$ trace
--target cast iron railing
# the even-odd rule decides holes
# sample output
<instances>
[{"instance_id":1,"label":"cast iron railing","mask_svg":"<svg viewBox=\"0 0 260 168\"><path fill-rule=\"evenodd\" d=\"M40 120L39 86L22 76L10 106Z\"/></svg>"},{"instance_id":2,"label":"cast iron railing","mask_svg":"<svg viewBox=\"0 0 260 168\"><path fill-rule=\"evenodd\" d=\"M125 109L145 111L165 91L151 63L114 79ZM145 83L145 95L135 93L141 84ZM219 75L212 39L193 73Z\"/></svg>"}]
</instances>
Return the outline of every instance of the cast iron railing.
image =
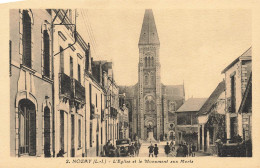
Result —
<instances>
[{"instance_id":1,"label":"cast iron railing","mask_svg":"<svg viewBox=\"0 0 260 168\"><path fill-rule=\"evenodd\" d=\"M74 98L73 85L73 83L71 77L70 77L64 73L60 73L59 75L60 85L60 95L63 95L70 99Z\"/></svg>"},{"instance_id":2,"label":"cast iron railing","mask_svg":"<svg viewBox=\"0 0 260 168\"><path fill-rule=\"evenodd\" d=\"M82 86L80 82L74 79L75 93L75 98L80 101L83 102L85 102L85 87Z\"/></svg>"}]
</instances>

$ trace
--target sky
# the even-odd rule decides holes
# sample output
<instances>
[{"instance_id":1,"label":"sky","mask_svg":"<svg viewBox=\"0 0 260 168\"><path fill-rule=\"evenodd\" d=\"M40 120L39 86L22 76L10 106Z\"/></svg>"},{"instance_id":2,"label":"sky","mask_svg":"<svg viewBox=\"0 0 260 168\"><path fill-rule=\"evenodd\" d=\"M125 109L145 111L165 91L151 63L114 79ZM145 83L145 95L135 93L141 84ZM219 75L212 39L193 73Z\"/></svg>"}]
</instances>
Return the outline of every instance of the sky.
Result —
<instances>
[{"instance_id":1,"label":"sky","mask_svg":"<svg viewBox=\"0 0 260 168\"><path fill-rule=\"evenodd\" d=\"M223 80L224 76L221 71L235 59L248 49L251 45L251 23L251 11L243 9L211 9L207 10L203 9L153 9L155 20L160 41L161 82L166 85L178 85L184 83L186 98L194 97L209 97L219 83ZM138 43L145 9L135 9L131 10L119 9L79 9L78 14L77 29L79 32L92 47L92 55L95 60L109 60L113 61L113 68L117 85L133 85L137 83L138 79L138 64L139 56Z\"/></svg>"}]
</instances>

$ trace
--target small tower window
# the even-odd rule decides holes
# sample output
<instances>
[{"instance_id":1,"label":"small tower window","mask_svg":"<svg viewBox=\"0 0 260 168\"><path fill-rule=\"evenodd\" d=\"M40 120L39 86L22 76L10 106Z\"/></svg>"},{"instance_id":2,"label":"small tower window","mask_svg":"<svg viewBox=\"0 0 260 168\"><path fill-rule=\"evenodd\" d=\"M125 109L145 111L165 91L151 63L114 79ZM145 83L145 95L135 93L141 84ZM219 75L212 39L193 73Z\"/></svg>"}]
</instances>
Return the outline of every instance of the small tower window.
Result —
<instances>
[{"instance_id":1,"label":"small tower window","mask_svg":"<svg viewBox=\"0 0 260 168\"><path fill-rule=\"evenodd\" d=\"M151 75L150 81L151 80L150 84L153 85L154 83L154 75Z\"/></svg>"},{"instance_id":2,"label":"small tower window","mask_svg":"<svg viewBox=\"0 0 260 168\"><path fill-rule=\"evenodd\" d=\"M145 85L148 85L148 77L149 76L145 75Z\"/></svg>"}]
</instances>

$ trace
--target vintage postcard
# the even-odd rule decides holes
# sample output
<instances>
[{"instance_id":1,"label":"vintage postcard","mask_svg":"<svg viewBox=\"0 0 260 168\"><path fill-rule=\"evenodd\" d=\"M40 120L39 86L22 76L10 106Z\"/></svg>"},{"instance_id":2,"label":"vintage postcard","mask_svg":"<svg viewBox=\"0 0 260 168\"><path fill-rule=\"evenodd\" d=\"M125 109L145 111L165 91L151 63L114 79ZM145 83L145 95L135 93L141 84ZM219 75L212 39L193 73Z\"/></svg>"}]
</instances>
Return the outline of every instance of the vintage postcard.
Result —
<instances>
[{"instance_id":1,"label":"vintage postcard","mask_svg":"<svg viewBox=\"0 0 260 168\"><path fill-rule=\"evenodd\" d=\"M259 126L258 122L259 96L259 76L259 24L257 12L257 2L237 3L227 2L210 4L200 0L200 4L176 1L161 2L151 1L142 2L90 1L56 1L44 6L34 1L3 4L1 20L3 20L2 46L3 69L1 102L4 107L1 125L2 131L0 142L2 147L0 163L0 167L55 167L59 166L116 167L169 167L260 167L259 154Z\"/></svg>"}]
</instances>

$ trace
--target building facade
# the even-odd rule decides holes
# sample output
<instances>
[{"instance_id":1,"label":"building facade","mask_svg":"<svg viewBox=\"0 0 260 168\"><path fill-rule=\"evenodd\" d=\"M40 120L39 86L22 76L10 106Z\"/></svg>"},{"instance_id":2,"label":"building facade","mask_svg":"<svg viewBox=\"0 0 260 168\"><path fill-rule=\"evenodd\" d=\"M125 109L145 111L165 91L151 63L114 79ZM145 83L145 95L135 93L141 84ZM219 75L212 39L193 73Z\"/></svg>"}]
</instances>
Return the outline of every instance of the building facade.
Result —
<instances>
[{"instance_id":1,"label":"building facade","mask_svg":"<svg viewBox=\"0 0 260 168\"><path fill-rule=\"evenodd\" d=\"M81 37L76 31L76 27L75 23L76 17L76 10L51 10L53 19L53 39L54 43L53 48L53 56L55 68L54 69L54 85L55 123L55 150L56 154L62 152L68 157L82 156L84 147L82 131L84 127L83 126L85 107L86 100L85 99L84 74L85 54L88 47ZM70 13L67 16L66 13Z\"/></svg>"},{"instance_id":2,"label":"building facade","mask_svg":"<svg viewBox=\"0 0 260 168\"><path fill-rule=\"evenodd\" d=\"M198 128L198 119L197 115L199 111L202 107L207 99L205 98L189 98L176 112L176 118L175 116L176 124L175 130L176 140L176 144L181 144L185 142L191 144L193 144L197 146Z\"/></svg>"},{"instance_id":3,"label":"building facade","mask_svg":"<svg viewBox=\"0 0 260 168\"><path fill-rule=\"evenodd\" d=\"M148 136L148 132L152 131L154 139L159 140L159 139L163 140L169 132L170 130L168 115L169 111L167 107L171 104L174 104L176 108L180 106L184 101L185 97L184 92L184 85L170 86L164 85L161 83L160 68L161 68L159 55L160 43L158 35L152 10L148 8L145 12L140 36L138 45L139 51L138 78L138 83L133 86L120 86L120 93L126 93L126 105L129 110L130 131L131 138L135 139L137 135L140 139L146 140Z\"/></svg>"},{"instance_id":4,"label":"building facade","mask_svg":"<svg viewBox=\"0 0 260 168\"><path fill-rule=\"evenodd\" d=\"M14 9L10 11L10 39L9 43L10 49L10 136L10 146L11 156L65 157L99 156L103 154L103 146L109 139L114 145L119 136L119 125L120 121L119 112L119 88L113 78L112 62L102 61L94 61L91 55L90 44L76 31L77 11L69 9L39 9L35 10L27 9Z\"/></svg>"},{"instance_id":5,"label":"building facade","mask_svg":"<svg viewBox=\"0 0 260 168\"><path fill-rule=\"evenodd\" d=\"M242 115L244 114L238 112L242 101L243 96L247 87L248 82L252 71L252 64L251 60L252 60L251 48L249 48L249 49L236 59L221 72L226 75L225 76L225 80L226 90L225 94L226 94L225 98L226 104L226 133L227 141L230 142L234 141L234 139L238 136L243 137L243 121L249 125L251 125L251 116L249 115Z\"/></svg>"},{"instance_id":6,"label":"building facade","mask_svg":"<svg viewBox=\"0 0 260 168\"><path fill-rule=\"evenodd\" d=\"M53 145L52 133L53 133L53 100L52 91L53 79L52 56L51 58L52 45L50 25L51 21L51 15L45 10L17 9L10 9L10 37L9 45L10 47L10 124L10 146L11 156L44 156L48 157L53 155L52 149Z\"/></svg>"}]
</instances>

